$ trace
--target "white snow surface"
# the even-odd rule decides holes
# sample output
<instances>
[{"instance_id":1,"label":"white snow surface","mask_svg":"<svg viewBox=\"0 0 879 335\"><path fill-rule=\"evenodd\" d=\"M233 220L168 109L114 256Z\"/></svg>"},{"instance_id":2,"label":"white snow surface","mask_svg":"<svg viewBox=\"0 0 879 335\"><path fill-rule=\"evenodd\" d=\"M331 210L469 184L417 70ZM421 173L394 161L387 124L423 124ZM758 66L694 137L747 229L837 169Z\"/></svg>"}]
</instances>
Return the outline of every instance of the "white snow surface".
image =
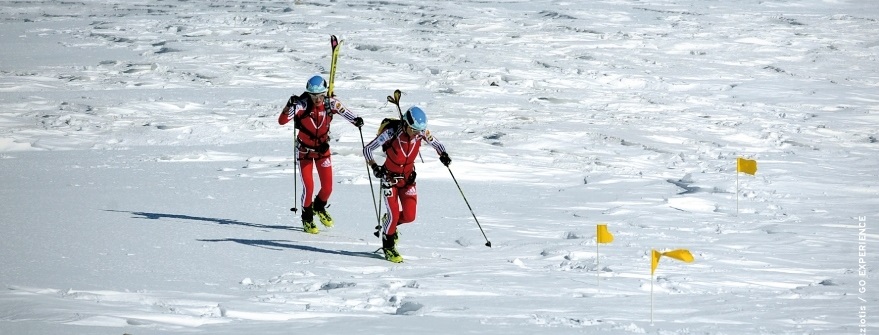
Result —
<instances>
[{"instance_id":1,"label":"white snow surface","mask_svg":"<svg viewBox=\"0 0 879 335\"><path fill-rule=\"evenodd\" d=\"M879 241L879 1L798 0L411 1L77 1L0 1L0 334L858 334L879 332ZM403 108L416 104L428 111L430 129L447 147L453 161L448 171L428 149L418 165L418 221L400 227L403 264L389 263L376 254L375 212L358 130L337 117L333 127L334 192L329 204L337 225L316 235L303 233L294 206L293 128L277 125L277 116L290 94L300 94L308 77L329 72L329 35L343 40L336 82L339 99L367 121L362 133L369 142L381 119L398 114L385 97L401 89ZM651 278L650 250L690 249L696 260L690 264L664 258ZM758 160L757 175L735 174L736 157ZM616 240L596 248L595 225L605 222ZM486 241L460 193L466 196L492 247Z\"/></svg>"}]
</instances>

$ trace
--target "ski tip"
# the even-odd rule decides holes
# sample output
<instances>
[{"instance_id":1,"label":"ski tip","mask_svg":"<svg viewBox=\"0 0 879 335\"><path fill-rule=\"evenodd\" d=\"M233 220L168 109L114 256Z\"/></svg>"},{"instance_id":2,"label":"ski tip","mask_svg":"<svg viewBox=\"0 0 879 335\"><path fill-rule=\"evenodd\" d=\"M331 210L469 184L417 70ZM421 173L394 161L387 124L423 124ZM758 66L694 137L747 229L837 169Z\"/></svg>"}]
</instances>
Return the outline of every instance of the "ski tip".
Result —
<instances>
[{"instance_id":1,"label":"ski tip","mask_svg":"<svg viewBox=\"0 0 879 335\"><path fill-rule=\"evenodd\" d=\"M401 97L402 92L398 89L394 91L392 97L390 94L387 98L387 101L393 104L398 105Z\"/></svg>"}]
</instances>

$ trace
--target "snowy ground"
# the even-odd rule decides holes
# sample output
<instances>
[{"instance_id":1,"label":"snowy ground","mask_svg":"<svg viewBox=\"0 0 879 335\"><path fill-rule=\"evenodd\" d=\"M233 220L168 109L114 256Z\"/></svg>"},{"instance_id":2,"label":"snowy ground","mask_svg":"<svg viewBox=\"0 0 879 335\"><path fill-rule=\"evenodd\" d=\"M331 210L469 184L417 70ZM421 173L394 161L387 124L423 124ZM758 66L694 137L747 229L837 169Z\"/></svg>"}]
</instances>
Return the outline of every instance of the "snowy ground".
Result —
<instances>
[{"instance_id":1,"label":"snowy ground","mask_svg":"<svg viewBox=\"0 0 879 335\"><path fill-rule=\"evenodd\" d=\"M557 333L658 334L861 334L879 331L875 220L879 219L879 1L660 1L656 0L556 1L130 1L85 1L0 1L0 237L0 334L346 334ZM328 71L330 33L344 40L335 90L348 107L365 118L367 142L382 118L397 114L384 97L401 88L404 108L416 103L429 113L431 129L446 145L454 161L451 166L493 247L489 248L447 171L428 150L419 166L419 221L401 227L400 248L406 263L392 265L373 253L380 243L372 234L375 218L358 130L339 120L334 124L335 188L330 207L338 225L317 235L304 234L293 213L292 127L277 126L277 114L289 95L300 93L308 76ZM663 258L653 280L654 315L651 323L650 249L688 248L697 259L691 265ZM735 160L739 155L759 161L757 176L740 174L737 216ZM607 223L616 240L603 246L596 266L595 224Z\"/></svg>"}]
</instances>

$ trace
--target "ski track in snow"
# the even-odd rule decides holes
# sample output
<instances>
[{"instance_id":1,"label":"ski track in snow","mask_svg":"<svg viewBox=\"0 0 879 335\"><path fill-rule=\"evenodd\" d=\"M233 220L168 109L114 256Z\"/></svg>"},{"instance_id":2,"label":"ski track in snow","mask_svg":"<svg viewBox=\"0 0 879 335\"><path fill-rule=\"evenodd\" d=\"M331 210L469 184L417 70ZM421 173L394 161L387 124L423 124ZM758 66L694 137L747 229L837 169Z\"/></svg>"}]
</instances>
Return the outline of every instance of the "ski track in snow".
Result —
<instances>
[{"instance_id":1,"label":"ski track in snow","mask_svg":"<svg viewBox=\"0 0 879 335\"><path fill-rule=\"evenodd\" d=\"M666 334L836 334L857 332L857 216L876 219L879 105L876 26L879 4L811 1L728 2L603 1L586 4L561 1L454 1L431 3L405 1L283 2L28 1L3 3L0 78L0 167L3 171L2 235L18 237L3 248L0 302L0 332L101 333L111 326L128 332L283 333L306 328L320 333L414 331L420 332L554 333L570 331ZM307 237L288 212L293 176L291 128L277 126L277 112L309 75L329 72L329 33L344 40L335 89L347 106L366 119L364 134L369 138L381 119L397 112L383 97L401 88L404 106L418 104L430 113L432 132L443 141L454 159L452 167L494 246L489 249L435 154L426 150L419 168L419 223L401 226L403 265L393 265L371 252L380 246L373 236L358 131L338 120L333 129L336 186L333 211L338 227ZM650 249L688 248L697 258L693 265L663 259L655 276L655 324L649 321ZM737 216L735 157L755 158L761 166L756 176L738 175L739 207ZM617 240L595 251L594 224L608 223ZM41 228L59 241L37 252L29 246ZM58 201L56 211L27 203L28 196Z\"/></svg>"}]
</instances>

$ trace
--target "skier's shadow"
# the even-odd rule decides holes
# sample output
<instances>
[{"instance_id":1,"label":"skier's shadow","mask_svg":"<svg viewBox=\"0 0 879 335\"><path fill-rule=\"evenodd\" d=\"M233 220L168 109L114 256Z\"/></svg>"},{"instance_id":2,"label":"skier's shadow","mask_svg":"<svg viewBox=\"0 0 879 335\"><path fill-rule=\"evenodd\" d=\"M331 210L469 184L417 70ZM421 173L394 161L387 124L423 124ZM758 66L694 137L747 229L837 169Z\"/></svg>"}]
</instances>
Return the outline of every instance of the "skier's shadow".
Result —
<instances>
[{"instance_id":1,"label":"skier's shadow","mask_svg":"<svg viewBox=\"0 0 879 335\"><path fill-rule=\"evenodd\" d=\"M293 244L285 240L260 240L229 238L223 239L198 239L198 241L205 242L231 242L273 250L293 249L312 252L318 252L337 255L364 257L377 258L381 258L378 254L370 252L354 252L339 250L330 250L309 246ZM266 225L219 218L202 217L178 214L157 213L113 210L105 210L111 212L126 213L134 215L134 218L156 220L166 219L181 220L204 222L223 225L234 225L264 229L273 229L288 230L304 232L303 227L299 227L280 225Z\"/></svg>"},{"instance_id":2,"label":"skier's shadow","mask_svg":"<svg viewBox=\"0 0 879 335\"><path fill-rule=\"evenodd\" d=\"M107 210L105 211L133 214L134 218L155 220L168 219L195 221L205 222L223 225L234 225L264 229L296 230L293 226L277 225L267 225L220 218L215 218L194 216L177 214L142 212L113 210Z\"/></svg>"},{"instance_id":3,"label":"skier's shadow","mask_svg":"<svg viewBox=\"0 0 879 335\"><path fill-rule=\"evenodd\" d=\"M373 252L355 252L340 250L330 250L311 246L292 244L293 241L283 240L258 240L248 239L226 238L224 239L199 239L200 242L232 242L250 246L258 247L273 250L293 249L312 252L317 252L337 255L363 257L374 258L381 258L381 256Z\"/></svg>"}]
</instances>

